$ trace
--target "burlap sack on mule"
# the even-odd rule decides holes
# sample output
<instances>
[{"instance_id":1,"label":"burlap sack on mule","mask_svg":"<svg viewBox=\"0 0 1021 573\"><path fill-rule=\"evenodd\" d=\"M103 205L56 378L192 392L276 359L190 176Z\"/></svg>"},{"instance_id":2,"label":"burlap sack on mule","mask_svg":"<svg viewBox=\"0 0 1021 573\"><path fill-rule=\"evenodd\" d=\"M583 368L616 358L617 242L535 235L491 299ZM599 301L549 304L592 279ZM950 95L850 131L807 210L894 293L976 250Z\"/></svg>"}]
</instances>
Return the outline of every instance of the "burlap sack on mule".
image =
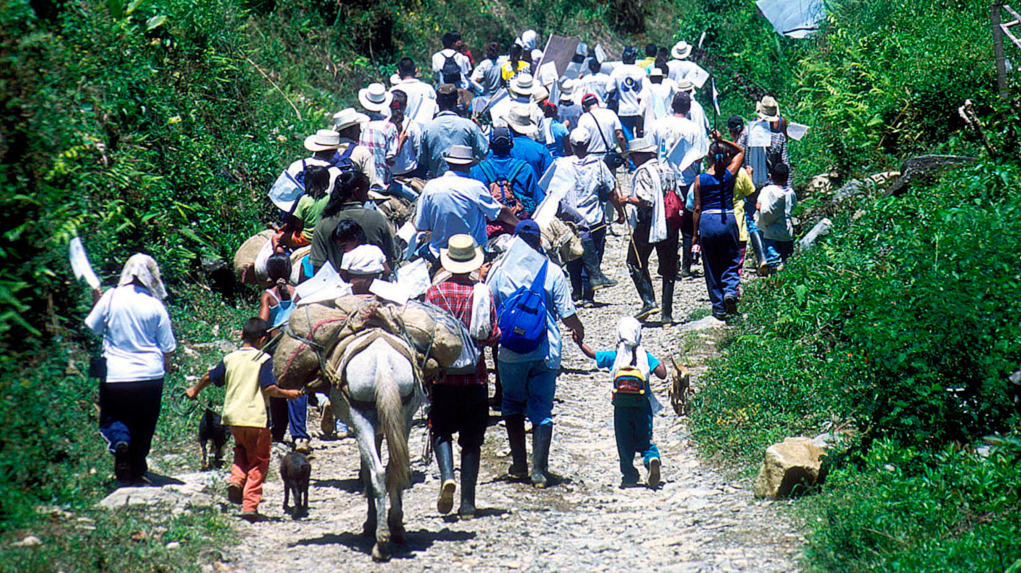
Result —
<instances>
[{"instance_id":1,"label":"burlap sack on mule","mask_svg":"<svg viewBox=\"0 0 1021 573\"><path fill-rule=\"evenodd\" d=\"M233 264L235 274L238 279L246 284L258 284L260 282L253 271L255 262L257 257L267 241L269 241L274 234L273 230L265 230L246 240L235 254Z\"/></svg>"}]
</instances>

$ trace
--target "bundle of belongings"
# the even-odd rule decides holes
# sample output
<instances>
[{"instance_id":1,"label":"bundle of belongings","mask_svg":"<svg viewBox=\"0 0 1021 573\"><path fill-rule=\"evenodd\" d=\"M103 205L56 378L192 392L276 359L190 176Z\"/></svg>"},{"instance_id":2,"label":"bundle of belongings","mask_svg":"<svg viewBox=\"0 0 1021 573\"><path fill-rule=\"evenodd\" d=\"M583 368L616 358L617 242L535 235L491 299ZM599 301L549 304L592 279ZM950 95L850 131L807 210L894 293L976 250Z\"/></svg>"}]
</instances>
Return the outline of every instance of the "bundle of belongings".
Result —
<instances>
[{"instance_id":1,"label":"bundle of belongings","mask_svg":"<svg viewBox=\"0 0 1021 573\"><path fill-rule=\"evenodd\" d=\"M415 356L407 356L416 367L416 377L425 382L437 381L462 355L463 340L470 340L468 329L451 314L431 304L412 300L403 305L389 302L372 295L348 295L327 303L318 303L299 307L294 311L274 353L273 368L279 387L287 389L297 389L313 383L321 375L321 381L342 387L347 383L342 377L344 366L353 355L380 337L405 342ZM395 349L401 350L404 345L391 343Z\"/></svg>"},{"instance_id":2,"label":"bundle of belongings","mask_svg":"<svg viewBox=\"0 0 1021 573\"><path fill-rule=\"evenodd\" d=\"M235 274L241 283L265 287L270 286L266 265L269 258L273 253L273 249L271 240L276 232L272 230L265 230L246 240L235 254L233 265ZM291 283L296 284L300 282L302 267L302 261L311 253L311 247L307 246L293 250L290 254L292 265L292 272Z\"/></svg>"}]
</instances>

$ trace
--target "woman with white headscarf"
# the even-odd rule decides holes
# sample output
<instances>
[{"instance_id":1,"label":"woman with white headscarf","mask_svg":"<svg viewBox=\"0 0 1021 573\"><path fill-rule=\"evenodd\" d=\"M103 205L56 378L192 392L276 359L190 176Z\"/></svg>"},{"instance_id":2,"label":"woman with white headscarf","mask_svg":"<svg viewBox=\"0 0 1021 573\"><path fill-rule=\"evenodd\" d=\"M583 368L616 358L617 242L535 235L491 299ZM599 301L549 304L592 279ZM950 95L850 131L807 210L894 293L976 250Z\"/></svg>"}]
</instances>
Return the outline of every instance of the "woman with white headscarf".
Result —
<instances>
[{"instance_id":1,"label":"woman with white headscarf","mask_svg":"<svg viewBox=\"0 0 1021 573\"><path fill-rule=\"evenodd\" d=\"M86 321L86 326L95 334L103 336L103 367L100 373L100 431L115 459L115 477L122 482L137 482L143 480L147 467L146 461L159 413L168 355L177 349L167 310L161 301L167 295L156 263L149 255L135 254L125 264L118 286L102 294Z\"/></svg>"},{"instance_id":2,"label":"woman with white headscarf","mask_svg":"<svg viewBox=\"0 0 1021 573\"><path fill-rule=\"evenodd\" d=\"M662 407L653 395L649 382L650 375L654 374L664 380L667 376L667 368L641 345L641 324L636 318L624 317L617 326L617 350L596 352L584 343L579 344L580 349L589 357L596 360L597 367L610 369L613 382L614 429L622 476L621 488L638 486L639 475L633 464L635 453L641 454L648 473L647 484L651 489L659 486L661 461L658 449L652 441L653 417Z\"/></svg>"}]
</instances>

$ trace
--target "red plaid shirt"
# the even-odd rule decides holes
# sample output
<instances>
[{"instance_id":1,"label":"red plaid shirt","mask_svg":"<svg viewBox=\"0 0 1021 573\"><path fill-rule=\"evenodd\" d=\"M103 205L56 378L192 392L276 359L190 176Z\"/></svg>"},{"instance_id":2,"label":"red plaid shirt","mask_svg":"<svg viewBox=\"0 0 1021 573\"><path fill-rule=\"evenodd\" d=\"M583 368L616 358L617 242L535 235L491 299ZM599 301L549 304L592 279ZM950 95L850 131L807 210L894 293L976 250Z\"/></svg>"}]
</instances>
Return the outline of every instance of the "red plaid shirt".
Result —
<instances>
[{"instance_id":1,"label":"red plaid shirt","mask_svg":"<svg viewBox=\"0 0 1021 573\"><path fill-rule=\"evenodd\" d=\"M425 298L428 302L446 310L469 327L472 315L473 283L469 280L452 278L432 286L427 290ZM488 376L486 362L483 356L478 365L477 371L473 374L453 375L448 375L436 383L459 386L477 384L486 384ZM497 309L490 298L490 319L492 327L489 338L483 343L475 343L480 347L494 345L499 339L500 334L497 318Z\"/></svg>"}]
</instances>

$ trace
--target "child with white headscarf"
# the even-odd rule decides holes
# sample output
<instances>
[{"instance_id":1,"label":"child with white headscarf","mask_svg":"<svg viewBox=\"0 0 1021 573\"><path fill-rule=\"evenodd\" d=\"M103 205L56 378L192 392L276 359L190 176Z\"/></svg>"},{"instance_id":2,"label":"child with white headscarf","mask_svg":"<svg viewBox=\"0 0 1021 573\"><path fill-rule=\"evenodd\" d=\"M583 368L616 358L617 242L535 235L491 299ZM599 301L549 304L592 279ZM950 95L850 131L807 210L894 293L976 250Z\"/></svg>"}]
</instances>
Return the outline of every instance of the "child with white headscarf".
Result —
<instances>
[{"instance_id":1,"label":"child with white headscarf","mask_svg":"<svg viewBox=\"0 0 1021 573\"><path fill-rule=\"evenodd\" d=\"M613 396L615 437L623 476L621 487L633 487L638 485L639 475L633 464L635 454L640 453L648 473L647 484L651 489L659 486L661 461L658 449L652 441L653 415L662 408L651 391L648 379L652 373L664 380L667 376L667 368L641 345L641 324L636 318L626 317L617 326L617 350L596 352L584 343L579 345L584 354L596 360L597 367L610 369L614 387Z\"/></svg>"}]
</instances>

